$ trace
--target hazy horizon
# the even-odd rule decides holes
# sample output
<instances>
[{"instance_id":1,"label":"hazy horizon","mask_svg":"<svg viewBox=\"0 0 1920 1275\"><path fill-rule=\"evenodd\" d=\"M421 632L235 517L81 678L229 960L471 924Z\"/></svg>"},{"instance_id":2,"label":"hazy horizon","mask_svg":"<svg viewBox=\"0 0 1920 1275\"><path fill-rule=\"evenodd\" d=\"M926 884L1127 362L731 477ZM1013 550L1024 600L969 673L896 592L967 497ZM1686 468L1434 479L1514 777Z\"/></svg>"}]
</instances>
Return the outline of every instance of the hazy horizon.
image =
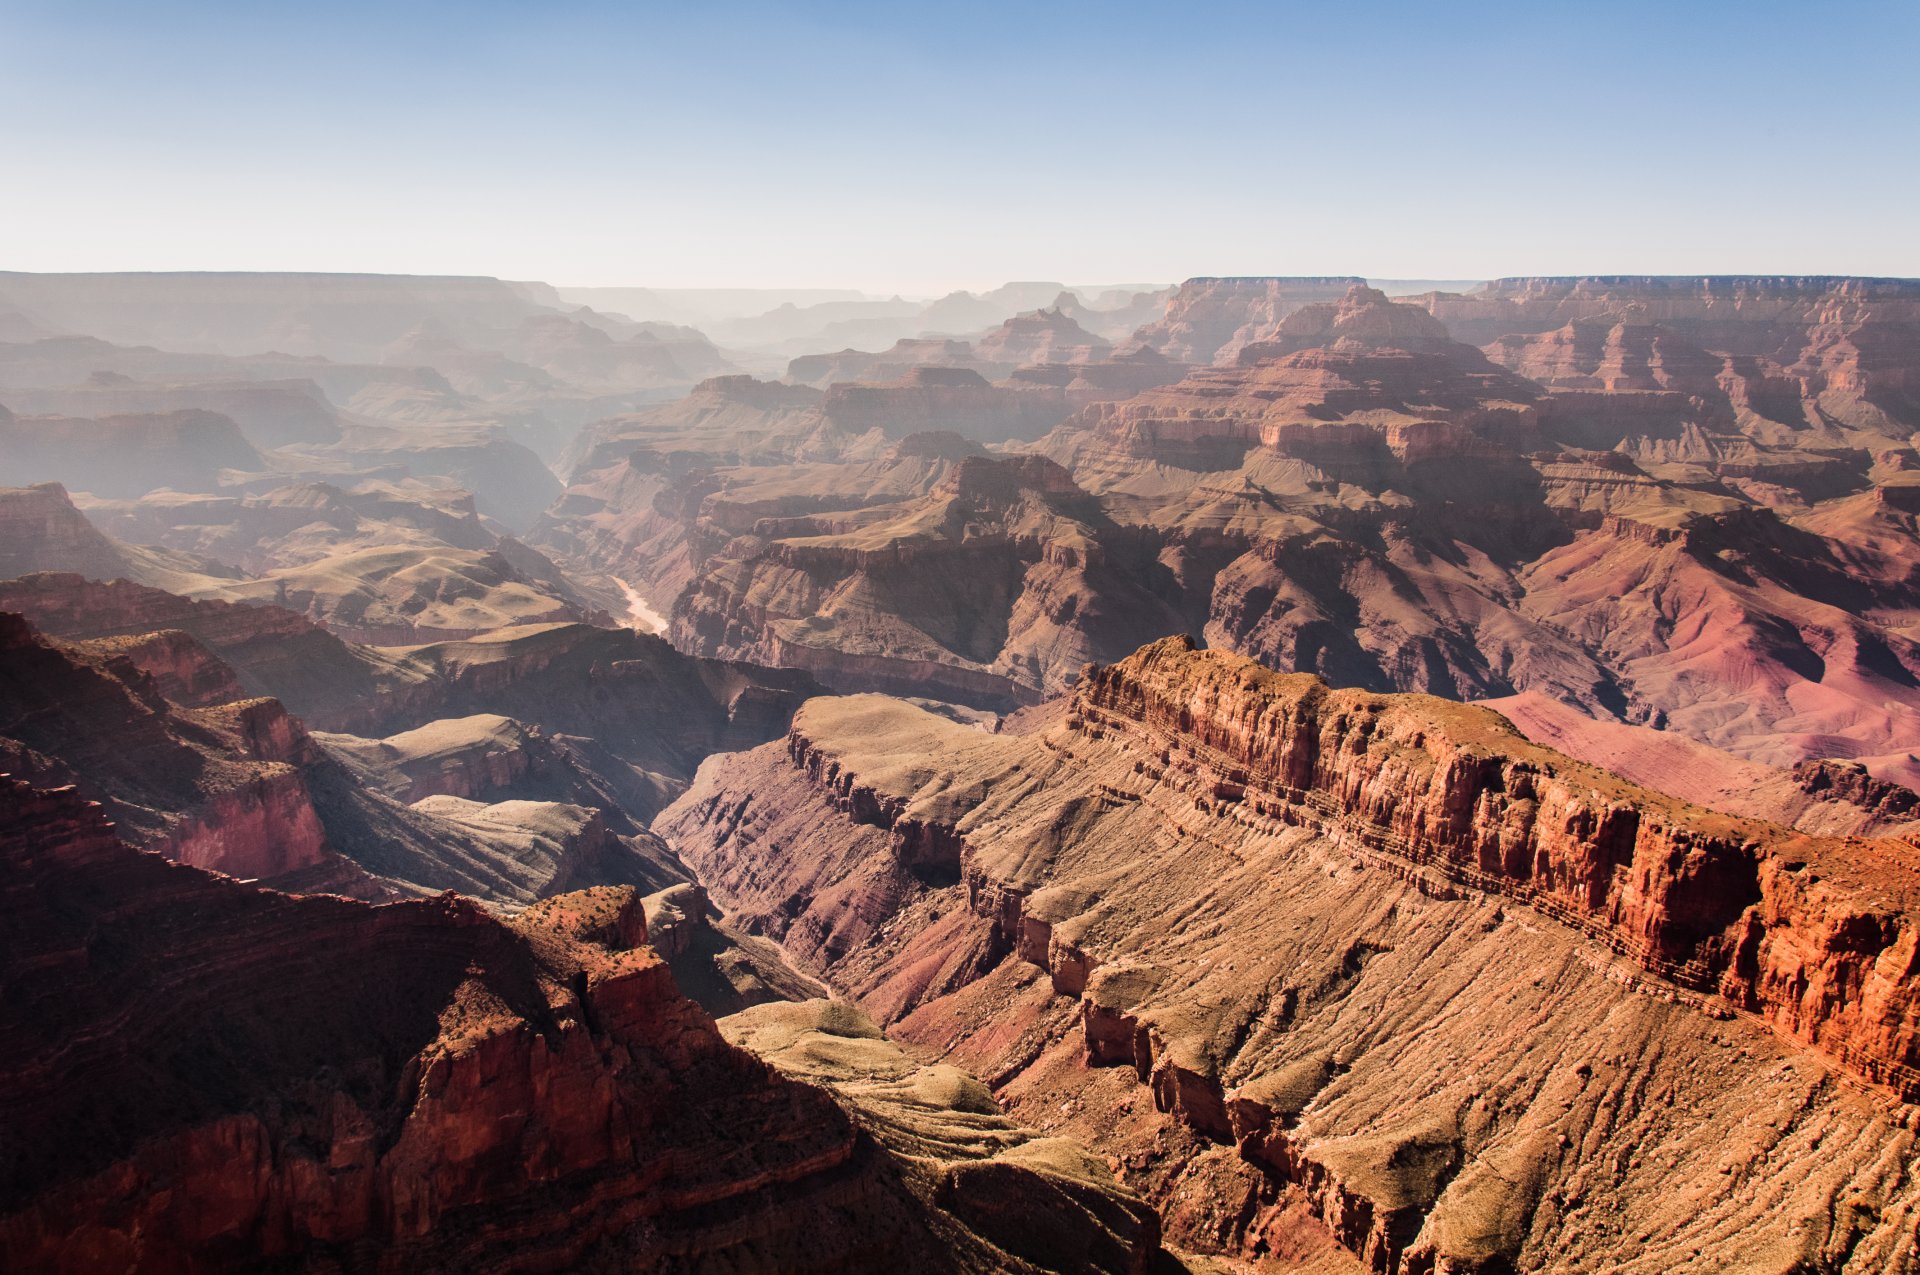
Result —
<instances>
[{"instance_id":1,"label":"hazy horizon","mask_svg":"<svg viewBox=\"0 0 1920 1275\"><path fill-rule=\"evenodd\" d=\"M930 296L1017 279L1169 279L1212 273L1474 278L1521 274L1823 273L1920 276L1911 210L1920 192L1906 131L1920 88L1906 66L1920 12L1902 5L1615 6L1603 13L1498 4L1468 10L1395 4L1339 13L1292 5L974 7L939 19L878 7L509 5L262 11L236 4L68 6L28 1L0 12L0 108L25 125L0 136L0 161L17 196L0 209L8 267L26 270L258 270L490 275L586 286L820 288ZM1808 103L1845 100L1844 129Z\"/></svg>"}]
</instances>

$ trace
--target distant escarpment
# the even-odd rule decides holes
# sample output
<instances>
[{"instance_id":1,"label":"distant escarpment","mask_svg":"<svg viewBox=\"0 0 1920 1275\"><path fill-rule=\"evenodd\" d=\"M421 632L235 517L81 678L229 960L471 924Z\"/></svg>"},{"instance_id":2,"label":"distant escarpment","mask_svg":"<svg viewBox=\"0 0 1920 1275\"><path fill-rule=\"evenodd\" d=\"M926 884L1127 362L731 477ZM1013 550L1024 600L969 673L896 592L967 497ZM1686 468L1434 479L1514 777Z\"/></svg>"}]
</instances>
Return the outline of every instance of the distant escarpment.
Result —
<instances>
[{"instance_id":1,"label":"distant escarpment","mask_svg":"<svg viewBox=\"0 0 1920 1275\"><path fill-rule=\"evenodd\" d=\"M874 429L892 438L930 429L949 430L983 443L1037 437L1068 414L1065 396L1045 385L993 385L972 369L916 366L895 380L877 383L839 383L829 386L821 412L836 428L858 434Z\"/></svg>"},{"instance_id":2,"label":"distant escarpment","mask_svg":"<svg viewBox=\"0 0 1920 1275\"><path fill-rule=\"evenodd\" d=\"M764 931L867 1008L900 1040L935 1050L986 1077L1016 1116L1086 1138L1156 1205L1173 1240L1211 1252L1300 1252L1337 1241L1375 1271L1719 1268L1764 1253L1766 1269L1898 1270L1920 1186L1884 1167L1911 1154L1920 1069L1914 984L1920 851L1908 843L1813 837L1692 807L1530 744L1494 713L1434 699L1343 691L1171 639L1090 674L1054 722L1027 734L988 735L877 696L813 702L786 742L715 762L657 824L738 923Z\"/></svg>"},{"instance_id":3,"label":"distant escarpment","mask_svg":"<svg viewBox=\"0 0 1920 1275\"><path fill-rule=\"evenodd\" d=\"M1920 646L1915 645L1920 467L1903 401L1902 351L1914 345L1899 292L1855 281L1671 284L1621 281L1397 301L1365 285L1195 281L1188 294L1272 310L1209 367L1173 363L1147 346L1092 363L1030 365L993 387L962 368L925 373L995 395L1019 383L1062 395L1068 417L1038 441L1000 448L1057 462L1086 499L1047 495L1057 535L1035 562L1034 537L1006 531L1025 516L992 504L956 506L945 488L957 467L1005 464L943 428L891 439L936 387L851 386L876 413L832 428L799 388L713 387L644 421L609 422L539 541L685 650L809 668L836 689L941 695L999 709L1065 690L1087 660L1113 660L1144 641L1177 632L1339 685L1473 700L1540 694L1600 721L1661 729L1780 771L1819 757L1856 760L1880 781L1920 785ZM1507 326L1476 348L1442 320L1467 303L1506 315ZM1126 392L1098 390L1096 374L1126 380Z\"/></svg>"},{"instance_id":4,"label":"distant escarpment","mask_svg":"<svg viewBox=\"0 0 1920 1275\"><path fill-rule=\"evenodd\" d=\"M162 413L107 416L99 419L0 415L0 485L17 486L53 481L106 496L136 496L163 486L191 492L217 487L223 470L253 472L266 468L263 459L229 417L197 408Z\"/></svg>"},{"instance_id":5,"label":"distant escarpment","mask_svg":"<svg viewBox=\"0 0 1920 1275\"><path fill-rule=\"evenodd\" d=\"M19 414L87 418L122 417L137 414L163 414L194 410L216 413L232 420L254 447L276 447L286 444L333 442L341 436L339 414L316 383L309 379L216 381L197 383L141 383L111 372L102 372L80 385L23 387L15 385L0 389L0 399Z\"/></svg>"},{"instance_id":6,"label":"distant escarpment","mask_svg":"<svg viewBox=\"0 0 1920 1275\"><path fill-rule=\"evenodd\" d=\"M1206 364L1233 358L1245 344L1265 338L1288 316L1305 305L1339 300L1352 287L1365 285L1359 277L1204 277L1185 280L1168 300L1162 317L1137 329L1130 340L1181 362Z\"/></svg>"},{"instance_id":7,"label":"distant escarpment","mask_svg":"<svg viewBox=\"0 0 1920 1275\"><path fill-rule=\"evenodd\" d=\"M354 1271L597 1269L776 1271L1027 1269L1141 1271L1159 1250L1151 1216L1110 1184L1071 1178L1052 1162L957 1165L936 1179L872 1141L829 1093L781 1075L723 1038L710 1017L681 995L649 938L642 899L631 891L593 890L548 901L509 925L454 896L380 906L264 891L127 848L71 789L44 790L0 780L0 977L11 990L0 1007L0 1242L9 1270ZM1053 1216L1038 1238L1021 1227L1020 1199L1040 1191L1080 1200L1080 1212Z\"/></svg>"}]
</instances>

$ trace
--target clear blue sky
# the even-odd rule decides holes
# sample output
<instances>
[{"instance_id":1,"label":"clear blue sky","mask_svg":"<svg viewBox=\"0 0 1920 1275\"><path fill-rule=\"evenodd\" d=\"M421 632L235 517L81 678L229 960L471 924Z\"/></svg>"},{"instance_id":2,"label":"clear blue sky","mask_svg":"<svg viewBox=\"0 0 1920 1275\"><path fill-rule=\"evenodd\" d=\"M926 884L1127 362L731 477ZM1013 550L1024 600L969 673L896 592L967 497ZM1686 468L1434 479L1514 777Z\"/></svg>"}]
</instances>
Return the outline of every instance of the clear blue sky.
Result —
<instances>
[{"instance_id":1,"label":"clear blue sky","mask_svg":"<svg viewBox=\"0 0 1920 1275\"><path fill-rule=\"evenodd\" d=\"M1288 3L779 4L775 3L94 3L0 0L0 267L23 269L297 269L483 273L572 284L835 286L926 293L1026 277L1116 283L1211 273L1343 273L1451 279L1509 273L1811 271L1920 275L1920 3Z\"/></svg>"}]
</instances>

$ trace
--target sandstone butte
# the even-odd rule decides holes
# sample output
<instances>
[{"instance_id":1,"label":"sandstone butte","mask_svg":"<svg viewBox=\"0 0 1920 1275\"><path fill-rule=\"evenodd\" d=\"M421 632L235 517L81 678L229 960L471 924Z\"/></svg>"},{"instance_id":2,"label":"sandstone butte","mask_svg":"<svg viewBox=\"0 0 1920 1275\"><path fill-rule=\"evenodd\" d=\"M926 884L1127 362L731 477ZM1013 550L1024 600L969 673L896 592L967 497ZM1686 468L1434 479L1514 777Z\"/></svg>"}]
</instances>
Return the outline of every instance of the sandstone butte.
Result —
<instances>
[{"instance_id":1,"label":"sandstone butte","mask_svg":"<svg viewBox=\"0 0 1920 1275\"><path fill-rule=\"evenodd\" d=\"M603 887L547 900L504 922L457 895L382 905L265 890L129 848L74 790L0 781L0 1252L9 1271L538 1271L1147 1270L1161 1255L1156 1217L1065 1139L1038 1138L1001 1115L976 1081L906 1061L854 1013L795 1007L743 1019L729 1031L761 1040L796 1081L727 1041L711 1017L677 991L634 889Z\"/></svg>"},{"instance_id":2,"label":"sandstone butte","mask_svg":"<svg viewBox=\"0 0 1920 1275\"><path fill-rule=\"evenodd\" d=\"M933 1052L983 1077L1019 1119L1087 1142L1161 1210L1170 1243L1210 1252L1297 1260L1337 1242L1375 1272L1558 1270L1912 1270L1920 1185L1912 1173L1919 1077L1920 846L1817 836L1701 810L1529 743L1493 712L1429 697L1347 691L1168 638L1086 676L1069 702L989 734L876 695L812 700L784 742L708 761L688 793L655 822L738 925L779 938L796 961L865 1008L904 1046Z\"/></svg>"}]
</instances>

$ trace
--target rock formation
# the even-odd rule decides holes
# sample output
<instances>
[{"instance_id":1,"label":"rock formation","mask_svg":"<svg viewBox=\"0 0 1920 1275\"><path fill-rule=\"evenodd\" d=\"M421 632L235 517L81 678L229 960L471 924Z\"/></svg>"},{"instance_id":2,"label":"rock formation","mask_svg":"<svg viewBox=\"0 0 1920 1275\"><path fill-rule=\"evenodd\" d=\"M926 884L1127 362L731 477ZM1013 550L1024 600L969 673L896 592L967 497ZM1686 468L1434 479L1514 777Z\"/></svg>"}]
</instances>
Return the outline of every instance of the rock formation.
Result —
<instances>
[{"instance_id":1,"label":"rock formation","mask_svg":"<svg viewBox=\"0 0 1920 1275\"><path fill-rule=\"evenodd\" d=\"M1645 1272L1761 1261L1766 1268L1897 1269L1907 1258L1915 1184L1894 1166L1913 1153L1906 1101L1920 1095L1911 988L1919 855L1909 843L1812 837L1695 808L1529 744L1494 713L1433 699L1342 691L1169 639L1087 677L1063 713L1029 734L985 734L877 696L817 701L800 714L788 742L716 762L658 824L738 922L772 935L905 1041L975 1069L1019 1118L1084 1137L1157 1207L1174 1242L1252 1256L1331 1234L1374 1271L1610 1268Z\"/></svg>"},{"instance_id":2,"label":"rock formation","mask_svg":"<svg viewBox=\"0 0 1920 1275\"><path fill-rule=\"evenodd\" d=\"M138 841L181 861L243 877L365 893L378 891L330 845L305 769L319 758L303 729L276 701L244 698L230 672L192 638L176 631L58 646L41 637L19 616L0 612L0 749L7 771L53 783L79 783Z\"/></svg>"},{"instance_id":3,"label":"rock formation","mask_svg":"<svg viewBox=\"0 0 1920 1275\"><path fill-rule=\"evenodd\" d=\"M1289 277L1189 278L1168 299L1162 317L1137 329L1130 340L1180 362L1206 364L1235 357L1242 345L1265 338L1288 315L1305 305L1336 300L1365 281L1354 277L1294 278Z\"/></svg>"},{"instance_id":4,"label":"rock formation","mask_svg":"<svg viewBox=\"0 0 1920 1275\"><path fill-rule=\"evenodd\" d=\"M929 1185L901 1181L918 1166L873 1143L827 1092L783 1077L722 1038L711 1019L677 992L663 960L650 949L638 896L602 891L564 896L507 925L454 896L384 906L263 891L128 849L71 789L42 790L8 779L0 789L0 969L12 991L0 1013L6 1084L0 1087L0 1243L11 1269L337 1270L678 1268L759 1271L1027 1269L1142 1271L1157 1248L1153 1218L1116 1188L1075 1178L1064 1166L1076 1152L998 1157ZM1031 1233L1020 1209L1039 1190L1084 1202L1083 1212ZM924 1104L961 1122L975 1093L920 1085Z\"/></svg>"},{"instance_id":5,"label":"rock formation","mask_svg":"<svg viewBox=\"0 0 1920 1275\"><path fill-rule=\"evenodd\" d=\"M1067 364L1093 362L1107 354L1112 347L1109 342L1089 332L1059 308L1038 310L1015 316L974 343L976 357L990 363L1035 364Z\"/></svg>"},{"instance_id":6,"label":"rock formation","mask_svg":"<svg viewBox=\"0 0 1920 1275\"><path fill-rule=\"evenodd\" d=\"M1180 622L1151 589L1160 569L1139 543L1122 536L1061 467L1039 455L1002 459L967 455L943 465L944 474L924 496L885 504L735 524L736 536L707 557L674 608L671 633L677 646L697 653L808 670L829 685L847 689L875 687L992 707L1010 707L1059 688L1086 659L1108 657Z\"/></svg>"}]
</instances>

